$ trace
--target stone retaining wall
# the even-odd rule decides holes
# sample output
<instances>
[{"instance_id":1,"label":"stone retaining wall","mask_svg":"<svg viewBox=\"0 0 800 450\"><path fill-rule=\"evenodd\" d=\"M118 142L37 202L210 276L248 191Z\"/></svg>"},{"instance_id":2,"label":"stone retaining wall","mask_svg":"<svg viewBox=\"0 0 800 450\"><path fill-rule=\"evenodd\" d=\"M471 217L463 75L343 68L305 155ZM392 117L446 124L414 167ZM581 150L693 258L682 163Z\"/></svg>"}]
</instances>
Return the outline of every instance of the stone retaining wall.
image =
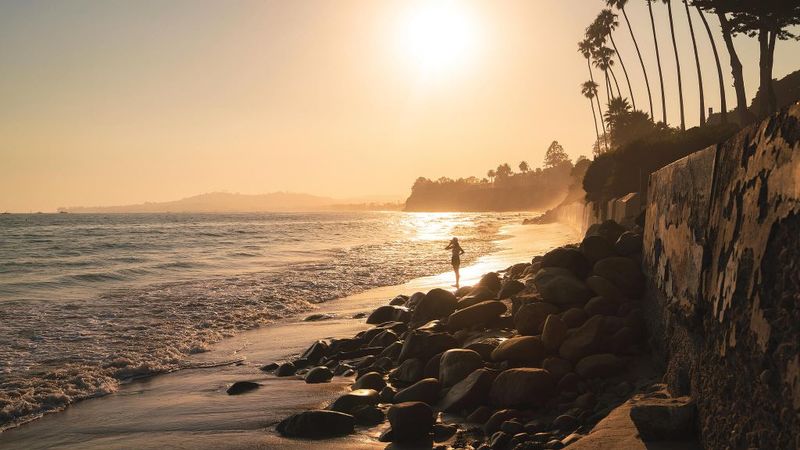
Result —
<instances>
[{"instance_id":1,"label":"stone retaining wall","mask_svg":"<svg viewBox=\"0 0 800 450\"><path fill-rule=\"evenodd\" d=\"M644 239L644 265L650 281L645 307L653 345L666 368L666 381L674 395L692 395L697 401L701 439L706 448L800 448L800 238L800 103L777 115L747 128L728 141L693 154L654 173L650 178Z\"/></svg>"}]
</instances>

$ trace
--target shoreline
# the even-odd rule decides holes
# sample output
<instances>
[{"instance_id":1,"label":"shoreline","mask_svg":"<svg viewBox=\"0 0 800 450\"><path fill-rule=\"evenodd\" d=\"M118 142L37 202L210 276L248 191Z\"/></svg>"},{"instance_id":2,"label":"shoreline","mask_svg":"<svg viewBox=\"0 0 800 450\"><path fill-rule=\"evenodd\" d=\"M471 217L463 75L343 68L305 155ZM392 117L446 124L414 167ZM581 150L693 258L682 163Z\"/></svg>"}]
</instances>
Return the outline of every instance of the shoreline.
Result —
<instances>
[{"instance_id":1,"label":"shoreline","mask_svg":"<svg viewBox=\"0 0 800 450\"><path fill-rule=\"evenodd\" d=\"M59 446L63 448L158 447L170 442L186 443L196 439L195 447L214 448L206 430L222 426L218 422L198 424L200 405L196 390L201 390L202 405L216 402L230 409L222 422L234 426L235 431L213 433L220 437L218 444L226 447L235 446L230 433L234 434L243 447L292 442L263 429L293 412L321 406L352 383L350 378L338 377L325 385L307 385L294 379L276 379L257 370L261 364L283 360L303 351L313 339L348 336L369 327L363 320L351 319L357 313L370 311L398 294L451 285L452 272L413 279L403 284L373 288L358 294L326 302L312 311L334 315L332 319L306 323L300 316L280 320L264 327L243 332L214 344L209 352L193 355L190 359L192 363L213 366L209 368L186 369L136 380L122 385L117 392L102 397L83 400L57 413L50 414L0 433L0 444L28 448L41 448ZM578 235L572 230L557 224L533 227L515 224L502 227L497 240L498 250L478 258L476 262L462 269L463 284L470 284L490 270L500 270L557 246L578 240ZM224 391L233 381L250 380L266 383L259 392L271 391L273 384L291 395L287 398L264 398L258 392L242 396L225 396ZM189 403L155 416L173 424L165 429L158 423L142 424L141 429L149 429L148 437L138 436L135 423L147 422L153 409L165 408L165 398L180 403L189 397ZM90 423L108 415L122 417L128 425L109 420L108 428ZM247 412L262 408L271 403L273 411L255 415ZM216 365L244 357L244 362L237 365ZM217 417L218 412L211 410L206 416ZM326 449L336 441L325 441ZM353 443L352 436L344 440Z\"/></svg>"}]
</instances>

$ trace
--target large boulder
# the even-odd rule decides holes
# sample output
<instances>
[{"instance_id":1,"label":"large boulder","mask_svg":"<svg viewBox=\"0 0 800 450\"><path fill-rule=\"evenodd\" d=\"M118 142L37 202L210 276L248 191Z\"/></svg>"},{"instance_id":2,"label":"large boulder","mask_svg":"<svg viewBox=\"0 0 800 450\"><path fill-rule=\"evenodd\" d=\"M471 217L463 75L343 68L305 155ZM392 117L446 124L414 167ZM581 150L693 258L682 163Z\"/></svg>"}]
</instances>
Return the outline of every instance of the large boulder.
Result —
<instances>
[{"instance_id":1,"label":"large boulder","mask_svg":"<svg viewBox=\"0 0 800 450\"><path fill-rule=\"evenodd\" d=\"M438 377L443 387L447 387L455 385L477 369L483 367L483 360L480 354L472 350L464 349L452 349L443 353L440 361L438 371Z\"/></svg>"},{"instance_id":2,"label":"large boulder","mask_svg":"<svg viewBox=\"0 0 800 450\"><path fill-rule=\"evenodd\" d=\"M415 383L408 387L397 392L394 397L394 402L399 403L415 401L423 402L431 405L435 404L438 398L441 386L438 380L434 378L425 378Z\"/></svg>"},{"instance_id":3,"label":"large boulder","mask_svg":"<svg viewBox=\"0 0 800 450\"><path fill-rule=\"evenodd\" d=\"M557 267L566 269L579 278L584 279L591 269L591 265L589 261L583 253L577 249L568 247L560 247L550 251L543 256L541 263L542 267Z\"/></svg>"},{"instance_id":4,"label":"large boulder","mask_svg":"<svg viewBox=\"0 0 800 450\"><path fill-rule=\"evenodd\" d=\"M416 292L410 296L406 303L407 307L412 310L416 308L416 307L422 300L425 296L426 294L422 292Z\"/></svg>"},{"instance_id":5,"label":"large boulder","mask_svg":"<svg viewBox=\"0 0 800 450\"><path fill-rule=\"evenodd\" d=\"M406 402L393 405L389 408L387 416L391 425L393 440L398 442L407 441L415 441L428 438L435 421L433 410L430 406L422 402Z\"/></svg>"},{"instance_id":6,"label":"large boulder","mask_svg":"<svg viewBox=\"0 0 800 450\"><path fill-rule=\"evenodd\" d=\"M355 419L351 415L335 411L325 410L312 410L295 414L283 420L275 428L282 436L302 438L324 438L345 435L353 433L355 424Z\"/></svg>"},{"instance_id":7,"label":"large boulder","mask_svg":"<svg viewBox=\"0 0 800 450\"><path fill-rule=\"evenodd\" d=\"M596 234L604 237L610 242L616 242L621 235L626 231L625 227L612 220L606 220L600 224L596 227L590 227L591 233L587 230L587 234Z\"/></svg>"},{"instance_id":8,"label":"large boulder","mask_svg":"<svg viewBox=\"0 0 800 450\"><path fill-rule=\"evenodd\" d=\"M447 323L448 327L453 330L458 330L484 324L496 319L501 315L506 312L507 308L505 304L499 301L485 301L456 311L449 316Z\"/></svg>"},{"instance_id":9,"label":"large boulder","mask_svg":"<svg viewBox=\"0 0 800 450\"><path fill-rule=\"evenodd\" d=\"M542 364L542 368L550 372L555 380L560 380L564 376L572 371L573 365L568 361L564 359L557 357L548 357L543 360Z\"/></svg>"},{"instance_id":10,"label":"large boulder","mask_svg":"<svg viewBox=\"0 0 800 450\"><path fill-rule=\"evenodd\" d=\"M648 442L666 440L676 441L695 438L694 429L696 419L696 406L690 397L666 398L644 398L637 396L632 402L630 417L643 441Z\"/></svg>"},{"instance_id":11,"label":"large boulder","mask_svg":"<svg viewBox=\"0 0 800 450\"><path fill-rule=\"evenodd\" d=\"M318 364L322 358L326 356L329 351L329 347L327 343L323 341L319 340L313 344L301 355L301 359L307 360L310 364Z\"/></svg>"},{"instance_id":12,"label":"large boulder","mask_svg":"<svg viewBox=\"0 0 800 450\"><path fill-rule=\"evenodd\" d=\"M559 316L552 314L547 317L547 318L543 327L543 331L541 337L542 342L547 350L550 352L556 352L566 337L568 329Z\"/></svg>"},{"instance_id":13,"label":"large boulder","mask_svg":"<svg viewBox=\"0 0 800 450\"><path fill-rule=\"evenodd\" d=\"M545 282L540 277L539 281L535 281L536 287L544 301L562 306L583 305L591 298L592 293L586 284L578 278L571 276L562 275L548 278Z\"/></svg>"},{"instance_id":14,"label":"large boulder","mask_svg":"<svg viewBox=\"0 0 800 450\"><path fill-rule=\"evenodd\" d=\"M516 363L537 364L548 354L541 340L538 336L522 336L508 339L500 344L492 353L492 359L495 361L511 361Z\"/></svg>"},{"instance_id":15,"label":"large boulder","mask_svg":"<svg viewBox=\"0 0 800 450\"><path fill-rule=\"evenodd\" d=\"M598 235L590 235L583 240L580 246L581 250L591 264L593 264L600 260L608 257L615 256L615 252L613 244L603 237Z\"/></svg>"},{"instance_id":16,"label":"large boulder","mask_svg":"<svg viewBox=\"0 0 800 450\"><path fill-rule=\"evenodd\" d=\"M451 335L447 333L433 333L417 330L410 333L405 340L398 359L402 361L413 358L418 358L426 361L437 354L458 346L457 340Z\"/></svg>"},{"instance_id":17,"label":"large boulder","mask_svg":"<svg viewBox=\"0 0 800 450\"><path fill-rule=\"evenodd\" d=\"M602 341L602 331L604 323L604 316L594 316L588 320L580 327L575 330L561 345L559 349L559 355L563 358L575 363L586 356L599 352Z\"/></svg>"},{"instance_id":18,"label":"large boulder","mask_svg":"<svg viewBox=\"0 0 800 450\"><path fill-rule=\"evenodd\" d=\"M237 395L257 389L260 387L260 384L254 382L246 381L237 381L226 390L227 395Z\"/></svg>"},{"instance_id":19,"label":"large boulder","mask_svg":"<svg viewBox=\"0 0 800 450\"><path fill-rule=\"evenodd\" d=\"M521 282L513 279L505 282L499 292L497 296L498 299L506 299L510 298L514 296L520 292L525 289L525 285Z\"/></svg>"},{"instance_id":20,"label":"large boulder","mask_svg":"<svg viewBox=\"0 0 800 450\"><path fill-rule=\"evenodd\" d=\"M407 359L389 373L389 378L402 383L414 383L423 378L424 364L420 359Z\"/></svg>"},{"instance_id":21,"label":"large boulder","mask_svg":"<svg viewBox=\"0 0 800 450\"><path fill-rule=\"evenodd\" d=\"M621 255L626 256L630 256L635 255L641 252L643 247L643 238L640 234L636 234L627 230L626 232L621 234L619 238L614 245L615 250Z\"/></svg>"},{"instance_id":22,"label":"large boulder","mask_svg":"<svg viewBox=\"0 0 800 450\"><path fill-rule=\"evenodd\" d=\"M534 302L522 305L514 316L514 325L521 335L539 335L546 319L550 314L558 313L559 309L557 306L546 302Z\"/></svg>"},{"instance_id":23,"label":"large boulder","mask_svg":"<svg viewBox=\"0 0 800 450\"><path fill-rule=\"evenodd\" d=\"M638 298L644 287L645 279L639 264L635 261L626 257L611 257L598 261L594 266L593 273L610 281L630 298Z\"/></svg>"},{"instance_id":24,"label":"large boulder","mask_svg":"<svg viewBox=\"0 0 800 450\"><path fill-rule=\"evenodd\" d=\"M476 286L485 288L495 293L495 296L499 292L502 286L501 280L499 276L496 272L489 272L482 276L479 282Z\"/></svg>"},{"instance_id":25,"label":"large boulder","mask_svg":"<svg viewBox=\"0 0 800 450\"><path fill-rule=\"evenodd\" d=\"M417 325L426 323L432 320L444 318L450 315L456 308L458 300L452 292L438 288L434 288L428 292L425 296L416 306L412 315L412 322Z\"/></svg>"},{"instance_id":26,"label":"large boulder","mask_svg":"<svg viewBox=\"0 0 800 450\"><path fill-rule=\"evenodd\" d=\"M402 306L390 305L383 305L374 310L367 319L366 323L371 324L379 324L387 322L408 322L411 316L408 308Z\"/></svg>"},{"instance_id":27,"label":"large boulder","mask_svg":"<svg viewBox=\"0 0 800 450\"><path fill-rule=\"evenodd\" d=\"M623 367L623 360L615 355L608 353L589 355L579 360L575 367L575 372L585 379L605 377L611 376L619 372Z\"/></svg>"},{"instance_id":28,"label":"large boulder","mask_svg":"<svg viewBox=\"0 0 800 450\"><path fill-rule=\"evenodd\" d=\"M368 347L387 347L393 343L397 342L399 339L396 333L389 329L387 329L378 334L369 342Z\"/></svg>"},{"instance_id":29,"label":"large boulder","mask_svg":"<svg viewBox=\"0 0 800 450\"><path fill-rule=\"evenodd\" d=\"M492 406L501 407L522 407L543 405L555 392L555 381L550 373L546 370L533 368L516 368L504 371L493 382L489 396L489 402Z\"/></svg>"},{"instance_id":30,"label":"large boulder","mask_svg":"<svg viewBox=\"0 0 800 450\"><path fill-rule=\"evenodd\" d=\"M600 296L619 303L625 300L626 294L612 282L602 277L596 275L592 275L586 279L586 283L594 293Z\"/></svg>"},{"instance_id":31,"label":"large boulder","mask_svg":"<svg viewBox=\"0 0 800 450\"><path fill-rule=\"evenodd\" d=\"M381 391L386 385L382 375L377 372L370 372L361 376L357 379L353 385L353 390L366 389L370 389L378 391Z\"/></svg>"},{"instance_id":32,"label":"large boulder","mask_svg":"<svg viewBox=\"0 0 800 450\"><path fill-rule=\"evenodd\" d=\"M328 367L324 366L320 366L313 368L307 372L304 378L305 382L309 384L324 383L329 381L333 378L334 374Z\"/></svg>"},{"instance_id":33,"label":"large boulder","mask_svg":"<svg viewBox=\"0 0 800 450\"><path fill-rule=\"evenodd\" d=\"M564 324L569 328L576 328L581 326L587 321L589 317L583 308L575 308L573 307L561 314L561 319Z\"/></svg>"},{"instance_id":34,"label":"large boulder","mask_svg":"<svg viewBox=\"0 0 800 450\"><path fill-rule=\"evenodd\" d=\"M442 411L451 412L457 412L474 408L487 402L492 383L497 376L499 372L488 369L479 369L474 371L465 378L450 388L444 398L440 403L439 407Z\"/></svg>"},{"instance_id":35,"label":"large boulder","mask_svg":"<svg viewBox=\"0 0 800 450\"><path fill-rule=\"evenodd\" d=\"M583 308L588 316L605 315L614 315L618 309L618 304L602 296L597 296L589 300Z\"/></svg>"},{"instance_id":36,"label":"large boulder","mask_svg":"<svg viewBox=\"0 0 800 450\"><path fill-rule=\"evenodd\" d=\"M379 393L372 389L356 389L341 396L329 406L329 410L352 414L356 408L366 405L376 405L379 401Z\"/></svg>"}]
</instances>

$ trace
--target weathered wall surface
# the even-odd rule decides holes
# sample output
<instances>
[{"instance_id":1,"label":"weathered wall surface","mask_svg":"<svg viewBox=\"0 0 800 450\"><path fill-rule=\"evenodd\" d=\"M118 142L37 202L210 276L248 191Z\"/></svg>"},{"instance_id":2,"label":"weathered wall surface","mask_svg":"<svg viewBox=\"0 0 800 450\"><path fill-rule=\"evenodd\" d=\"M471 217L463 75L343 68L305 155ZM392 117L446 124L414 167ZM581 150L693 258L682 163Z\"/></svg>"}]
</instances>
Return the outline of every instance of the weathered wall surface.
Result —
<instances>
[{"instance_id":1,"label":"weathered wall surface","mask_svg":"<svg viewBox=\"0 0 800 450\"><path fill-rule=\"evenodd\" d=\"M707 448L800 448L800 274L800 103L785 112L745 129L725 143L697 152L651 175L646 212L644 264L649 275L649 292L645 307L655 347L664 359L667 381L675 394L691 394L697 401L702 441Z\"/></svg>"}]
</instances>

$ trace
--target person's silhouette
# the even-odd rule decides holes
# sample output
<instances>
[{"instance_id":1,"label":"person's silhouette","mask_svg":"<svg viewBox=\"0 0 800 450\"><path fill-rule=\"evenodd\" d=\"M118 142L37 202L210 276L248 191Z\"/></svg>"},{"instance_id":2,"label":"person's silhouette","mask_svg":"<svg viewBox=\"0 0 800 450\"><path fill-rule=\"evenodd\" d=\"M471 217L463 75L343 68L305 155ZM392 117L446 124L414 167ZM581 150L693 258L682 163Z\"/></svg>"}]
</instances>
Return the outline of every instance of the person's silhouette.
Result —
<instances>
[{"instance_id":1,"label":"person's silhouette","mask_svg":"<svg viewBox=\"0 0 800 450\"><path fill-rule=\"evenodd\" d=\"M456 281L455 287L459 288L460 279L460 275L459 271L460 265L460 255L466 253L461 247L457 238L453 237L449 244L445 249L451 249L452 253L451 262L455 273Z\"/></svg>"}]
</instances>

